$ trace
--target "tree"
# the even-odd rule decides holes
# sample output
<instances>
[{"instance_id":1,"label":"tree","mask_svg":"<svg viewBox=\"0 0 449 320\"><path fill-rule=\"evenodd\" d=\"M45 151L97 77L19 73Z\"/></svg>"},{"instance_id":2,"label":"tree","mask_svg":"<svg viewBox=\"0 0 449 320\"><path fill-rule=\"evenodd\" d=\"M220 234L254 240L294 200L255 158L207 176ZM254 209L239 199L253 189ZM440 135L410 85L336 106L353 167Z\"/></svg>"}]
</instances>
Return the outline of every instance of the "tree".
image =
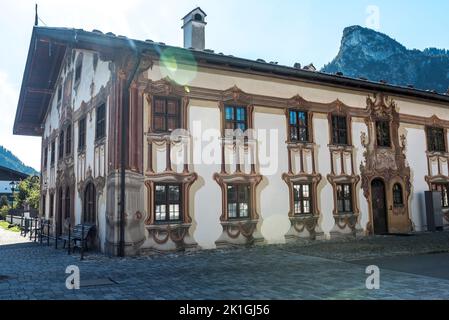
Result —
<instances>
[{"instance_id":1,"label":"tree","mask_svg":"<svg viewBox=\"0 0 449 320\"><path fill-rule=\"evenodd\" d=\"M9 203L8 199L6 195L3 195L0 199L0 208L5 207L3 206L8 206L9 208Z\"/></svg>"},{"instance_id":2,"label":"tree","mask_svg":"<svg viewBox=\"0 0 449 320\"><path fill-rule=\"evenodd\" d=\"M30 208L37 209L39 208L40 196L40 178L36 176L32 176L20 182L16 194L15 192L14 207L17 208L23 208L25 203L29 204Z\"/></svg>"}]
</instances>

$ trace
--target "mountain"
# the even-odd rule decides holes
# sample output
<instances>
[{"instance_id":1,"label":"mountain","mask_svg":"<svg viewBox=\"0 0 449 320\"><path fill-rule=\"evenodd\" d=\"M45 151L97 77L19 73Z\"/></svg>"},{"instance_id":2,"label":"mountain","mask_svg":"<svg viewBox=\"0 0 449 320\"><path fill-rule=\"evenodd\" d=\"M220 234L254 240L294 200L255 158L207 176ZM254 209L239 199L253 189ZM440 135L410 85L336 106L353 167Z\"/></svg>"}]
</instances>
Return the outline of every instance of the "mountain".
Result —
<instances>
[{"instance_id":1,"label":"mountain","mask_svg":"<svg viewBox=\"0 0 449 320\"><path fill-rule=\"evenodd\" d=\"M339 53L333 61L323 67L322 72L333 73L341 72L346 76L357 78L364 78L374 81L386 81L390 84L405 86L412 85L417 88L425 90L435 90L440 93L447 93L449 88L449 50L430 48L424 50L408 49L398 42L386 35L367 28L352 26L344 30Z\"/></svg>"},{"instance_id":2,"label":"mountain","mask_svg":"<svg viewBox=\"0 0 449 320\"><path fill-rule=\"evenodd\" d=\"M16 171L24 173L30 175L38 175L39 173L34 169L30 167L24 165L22 161L21 161L13 154L2 146L0 146L0 166L3 166Z\"/></svg>"}]
</instances>

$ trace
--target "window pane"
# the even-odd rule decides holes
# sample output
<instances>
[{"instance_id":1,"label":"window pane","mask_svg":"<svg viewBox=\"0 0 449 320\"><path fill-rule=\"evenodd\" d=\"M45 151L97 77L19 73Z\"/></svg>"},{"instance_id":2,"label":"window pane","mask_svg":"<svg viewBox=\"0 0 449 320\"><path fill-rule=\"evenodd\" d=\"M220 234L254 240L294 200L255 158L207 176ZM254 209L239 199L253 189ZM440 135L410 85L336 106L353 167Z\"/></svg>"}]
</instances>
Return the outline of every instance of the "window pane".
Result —
<instances>
[{"instance_id":1,"label":"window pane","mask_svg":"<svg viewBox=\"0 0 449 320\"><path fill-rule=\"evenodd\" d=\"M298 132L297 127L290 127L290 139L294 141L298 140Z\"/></svg>"},{"instance_id":2,"label":"window pane","mask_svg":"<svg viewBox=\"0 0 449 320\"><path fill-rule=\"evenodd\" d=\"M237 189L233 186L228 186L228 202L237 202Z\"/></svg>"},{"instance_id":3,"label":"window pane","mask_svg":"<svg viewBox=\"0 0 449 320\"><path fill-rule=\"evenodd\" d=\"M297 123L297 119L296 112L294 111L290 111L290 124L292 125L296 125Z\"/></svg>"},{"instance_id":4,"label":"window pane","mask_svg":"<svg viewBox=\"0 0 449 320\"><path fill-rule=\"evenodd\" d=\"M298 112L298 115L299 125L304 126L308 125L307 124L306 113L304 112Z\"/></svg>"},{"instance_id":5,"label":"window pane","mask_svg":"<svg viewBox=\"0 0 449 320\"><path fill-rule=\"evenodd\" d=\"M299 128L299 140L302 142L304 142L308 141L308 135L307 128Z\"/></svg>"},{"instance_id":6,"label":"window pane","mask_svg":"<svg viewBox=\"0 0 449 320\"><path fill-rule=\"evenodd\" d=\"M240 121L245 121L246 119L246 113L244 108L237 108L237 119L235 120Z\"/></svg>"},{"instance_id":7,"label":"window pane","mask_svg":"<svg viewBox=\"0 0 449 320\"><path fill-rule=\"evenodd\" d=\"M165 117L161 116L154 116L154 130L159 131L165 131Z\"/></svg>"},{"instance_id":8,"label":"window pane","mask_svg":"<svg viewBox=\"0 0 449 320\"><path fill-rule=\"evenodd\" d=\"M234 120L234 108L232 107L226 107L226 112L225 110L226 116L226 120Z\"/></svg>"},{"instance_id":9,"label":"window pane","mask_svg":"<svg viewBox=\"0 0 449 320\"><path fill-rule=\"evenodd\" d=\"M310 194L309 189L309 185L303 185L302 187L303 191L302 189L303 193L302 191L303 194L303 197L308 198L309 198Z\"/></svg>"},{"instance_id":10,"label":"window pane","mask_svg":"<svg viewBox=\"0 0 449 320\"><path fill-rule=\"evenodd\" d=\"M156 205L155 213L156 215L156 220L158 221L162 221L166 219L166 206L164 205Z\"/></svg>"},{"instance_id":11,"label":"window pane","mask_svg":"<svg viewBox=\"0 0 449 320\"><path fill-rule=\"evenodd\" d=\"M339 199L337 202L337 208L338 212L344 212L343 201L344 200Z\"/></svg>"},{"instance_id":12,"label":"window pane","mask_svg":"<svg viewBox=\"0 0 449 320\"><path fill-rule=\"evenodd\" d=\"M344 185L344 197L346 198L351 196L351 189L350 185Z\"/></svg>"},{"instance_id":13,"label":"window pane","mask_svg":"<svg viewBox=\"0 0 449 320\"><path fill-rule=\"evenodd\" d=\"M249 187L247 186L240 186L239 189L239 197L238 201L241 203L248 203L249 197Z\"/></svg>"},{"instance_id":14,"label":"window pane","mask_svg":"<svg viewBox=\"0 0 449 320\"><path fill-rule=\"evenodd\" d=\"M301 190L301 186L299 185L294 185L294 200L297 201L300 199Z\"/></svg>"},{"instance_id":15,"label":"window pane","mask_svg":"<svg viewBox=\"0 0 449 320\"><path fill-rule=\"evenodd\" d=\"M165 106L165 100L161 99L155 99L155 103L154 110L155 113L160 113L164 114L166 113Z\"/></svg>"},{"instance_id":16,"label":"window pane","mask_svg":"<svg viewBox=\"0 0 449 320\"><path fill-rule=\"evenodd\" d=\"M310 206L310 201L308 200L304 200L304 214L309 214L311 213Z\"/></svg>"},{"instance_id":17,"label":"window pane","mask_svg":"<svg viewBox=\"0 0 449 320\"><path fill-rule=\"evenodd\" d=\"M177 129L179 129L178 120L177 118L169 117L168 117L167 121L168 131L173 131Z\"/></svg>"},{"instance_id":18,"label":"window pane","mask_svg":"<svg viewBox=\"0 0 449 320\"><path fill-rule=\"evenodd\" d=\"M167 101L167 108L168 112L166 112L170 115L178 115L178 105L177 101L172 100L168 100L170 101Z\"/></svg>"},{"instance_id":19,"label":"window pane","mask_svg":"<svg viewBox=\"0 0 449 320\"><path fill-rule=\"evenodd\" d=\"M178 186L169 186L169 201L180 201L180 187Z\"/></svg>"},{"instance_id":20,"label":"window pane","mask_svg":"<svg viewBox=\"0 0 449 320\"><path fill-rule=\"evenodd\" d=\"M180 208L179 204L173 204L171 205L170 206L170 220L179 220L180 216Z\"/></svg>"},{"instance_id":21,"label":"window pane","mask_svg":"<svg viewBox=\"0 0 449 320\"><path fill-rule=\"evenodd\" d=\"M351 200L347 199L346 201L345 199L345 212L349 212L353 210L352 209Z\"/></svg>"},{"instance_id":22,"label":"window pane","mask_svg":"<svg viewBox=\"0 0 449 320\"><path fill-rule=\"evenodd\" d=\"M249 217L249 212L248 208L249 208L247 203L240 203L240 217L245 218Z\"/></svg>"},{"instance_id":23,"label":"window pane","mask_svg":"<svg viewBox=\"0 0 449 320\"><path fill-rule=\"evenodd\" d=\"M156 197L156 202L160 203L164 203L166 199L165 189L166 187L162 185L157 185L156 188L156 194L155 199Z\"/></svg>"},{"instance_id":24,"label":"window pane","mask_svg":"<svg viewBox=\"0 0 449 320\"><path fill-rule=\"evenodd\" d=\"M239 129L244 132L246 131L246 124L244 123L237 123L237 125L236 129Z\"/></svg>"},{"instance_id":25,"label":"window pane","mask_svg":"<svg viewBox=\"0 0 449 320\"><path fill-rule=\"evenodd\" d=\"M228 214L229 218L236 218L237 216L237 204L235 203L229 203L228 206Z\"/></svg>"},{"instance_id":26,"label":"window pane","mask_svg":"<svg viewBox=\"0 0 449 320\"><path fill-rule=\"evenodd\" d=\"M297 215L301 214L302 213L301 208L301 202L297 201L295 201L294 206L294 214Z\"/></svg>"}]
</instances>

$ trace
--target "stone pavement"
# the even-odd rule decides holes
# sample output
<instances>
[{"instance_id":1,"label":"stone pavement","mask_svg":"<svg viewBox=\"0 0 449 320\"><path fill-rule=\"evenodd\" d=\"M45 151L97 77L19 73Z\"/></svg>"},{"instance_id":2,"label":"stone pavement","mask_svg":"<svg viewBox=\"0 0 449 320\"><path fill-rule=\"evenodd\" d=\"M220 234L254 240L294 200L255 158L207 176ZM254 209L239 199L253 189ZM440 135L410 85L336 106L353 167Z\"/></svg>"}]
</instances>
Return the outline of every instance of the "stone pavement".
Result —
<instances>
[{"instance_id":1,"label":"stone pavement","mask_svg":"<svg viewBox=\"0 0 449 320\"><path fill-rule=\"evenodd\" d=\"M449 299L449 280L381 269L381 290L368 290L365 286L366 277L366 265L304 255L297 252L301 250L299 245L269 246L241 249L208 251L185 254L128 258L123 259L107 257L89 253L85 261L80 261L77 254L70 256L64 251L32 243L19 243L0 246L0 299L80 299L84 300L99 299L185 299L189 300L216 299L230 300L239 299L435 299ZM65 270L68 265L78 265L81 271L81 290L68 291L65 286L66 275ZM115 281L106 286L107 278Z\"/></svg>"},{"instance_id":2,"label":"stone pavement","mask_svg":"<svg viewBox=\"0 0 449 320\"><path fill-rule=\"evenodd\" d=\"M8 231L0 227L0 246L3 245L21 243L28 243L30 239L20 236L20 233Z\"/></svg>"}]
</instances>

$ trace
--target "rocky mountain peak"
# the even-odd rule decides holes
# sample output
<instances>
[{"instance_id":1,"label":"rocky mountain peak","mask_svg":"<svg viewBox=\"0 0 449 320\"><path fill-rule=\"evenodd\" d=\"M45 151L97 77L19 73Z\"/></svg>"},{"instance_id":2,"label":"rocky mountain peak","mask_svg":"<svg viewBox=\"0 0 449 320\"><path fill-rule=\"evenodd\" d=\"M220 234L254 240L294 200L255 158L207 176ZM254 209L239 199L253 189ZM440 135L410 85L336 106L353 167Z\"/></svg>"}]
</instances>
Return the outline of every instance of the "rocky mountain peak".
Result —
<instances>
[{"instance_id":1,"label":"rocky mountain peak","mask_svg":"<svg viewBox=\"0 0 449 320\"><path fill-rule=\"evenodd\" d=\"M359 26L351 26L344 29L339 52L334 60L323 68L322 72L333 73L340 72L347 76L357 78L366 78L373 81L378 81L382 80L392 84L404 86L411 85L424 90L435 90L441 93L446 93L449 87L449 55L447 50L442 49L430 48L423 51L416 50L409 50L397 41L382 33Z\"/></svg>"}]
</instances>

